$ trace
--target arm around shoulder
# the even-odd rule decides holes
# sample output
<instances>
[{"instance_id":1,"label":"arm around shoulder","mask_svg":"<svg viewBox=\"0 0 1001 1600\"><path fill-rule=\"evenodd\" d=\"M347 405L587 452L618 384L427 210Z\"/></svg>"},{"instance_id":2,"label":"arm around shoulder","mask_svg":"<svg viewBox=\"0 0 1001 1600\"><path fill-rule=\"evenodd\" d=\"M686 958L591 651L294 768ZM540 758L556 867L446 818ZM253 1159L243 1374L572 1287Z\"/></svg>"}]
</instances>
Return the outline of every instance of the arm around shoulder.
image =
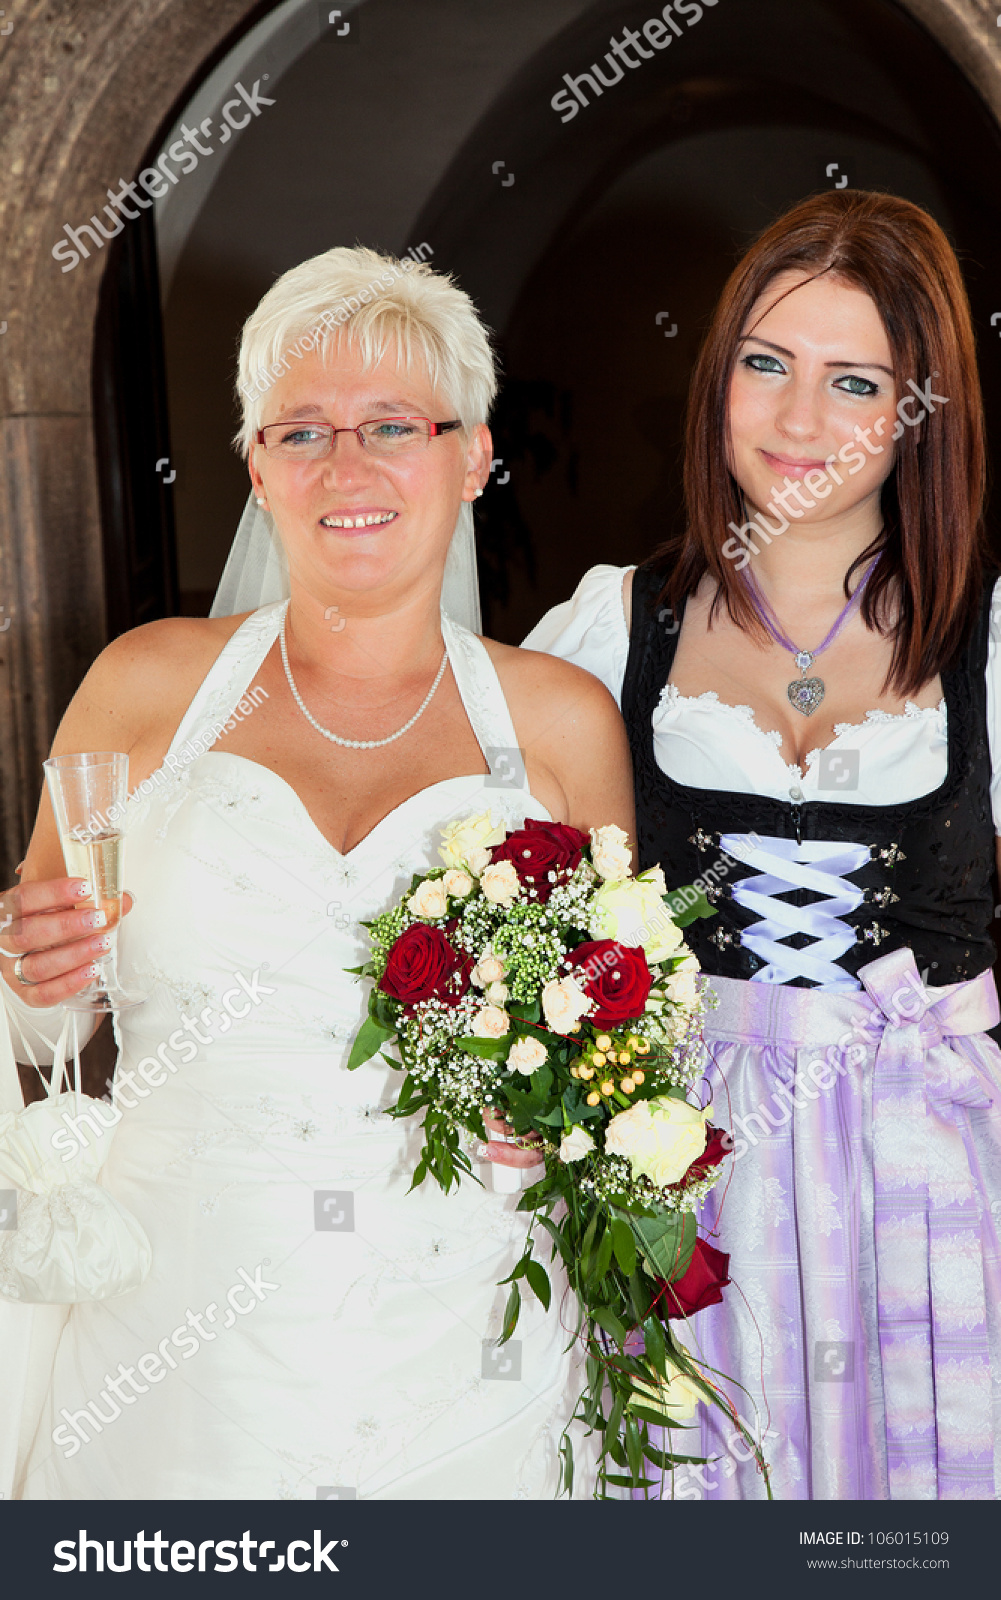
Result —
<instances>
[{"instance_id":1,"label":"arm around shoulder","mask_svg":"<svg viewBox=\"0 0 1001 1600\"><path fill-rule=\"evenodd\" d=\"M635 838L632 772L626 729L612 695L591 673L562 660L535 651L492 646L515 660L499 662L533 791L546 801L553 815L557 815L556 804L550 802L550 795L558 795L561 819L586 832L591 828L615 823Z\"/></svg>"}]
</instances>

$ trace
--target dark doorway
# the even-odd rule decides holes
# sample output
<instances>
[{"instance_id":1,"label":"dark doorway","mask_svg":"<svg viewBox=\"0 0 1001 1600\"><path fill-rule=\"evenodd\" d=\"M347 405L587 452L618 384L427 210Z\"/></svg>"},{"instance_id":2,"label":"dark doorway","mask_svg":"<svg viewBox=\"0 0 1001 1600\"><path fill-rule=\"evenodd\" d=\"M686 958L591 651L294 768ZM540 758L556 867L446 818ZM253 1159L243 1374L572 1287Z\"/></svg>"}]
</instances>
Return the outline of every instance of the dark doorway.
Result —
<instances>
[{"instance_id":1,"label":"dark doorway","mask_svg":"<svg viewBox=\"0 0 1001 1600\"><path fill-rule=\"evenodd\" d=\"M652 4L578 0L369 0L353 9L353 45L342 50L305 6L287 23L300 29L290 56L277 30L248 70L267 79L273 104L234 144L168 263L164 313L167 408L179 479L159 496L161 549L168 545L166 492L174 497L181 605L205 610L247 494L246 472L229 445L237 422L232 383L240 324L278 272L333 244L361 242L400 253L417 245L436 268L456 274L496 333L505 376L494 429L499 466L478 510L485 628L516 642L546 608L566 597L590 564L641 560L680 516L681 422L691 367L709 312L738 252L759 229L805 194L830 185L886 189L925 205L945 227L961 252L978 330L990 420L1001 420L993 270L1001 245L1001 137L989 110L942 47L892 0L685 0L680 31L595 95L581 77L603 62L611 42L660 14ZM125 380L107 405L126 448L150 464L167 452L163 434L134 445L159 403L121 403ZM566 79L582 81L576 100Z\"/></svg>"},{"instance_id":2,"label":"dark doorway","mask_svg":"<svg viewBox=\"0 0 1001 1600\"><path fill-rule=\"evenodd\" d=\"M102 279L96 328L93 380L95 432L101 505L109 638L148 621L178 613L178 592L172 486L177 470L171 463L155 228L149 212L144 212L116 240Z\"/></svg>"}]
</instances>

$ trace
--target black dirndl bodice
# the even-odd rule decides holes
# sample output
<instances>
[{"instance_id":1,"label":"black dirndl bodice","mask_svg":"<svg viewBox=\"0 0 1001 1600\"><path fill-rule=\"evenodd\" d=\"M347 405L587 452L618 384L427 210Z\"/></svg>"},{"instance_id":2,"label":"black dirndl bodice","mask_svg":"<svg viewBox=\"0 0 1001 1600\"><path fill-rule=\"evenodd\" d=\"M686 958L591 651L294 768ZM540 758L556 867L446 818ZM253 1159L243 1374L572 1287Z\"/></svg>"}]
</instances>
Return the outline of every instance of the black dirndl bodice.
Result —
<instances>
[{"instance_id":1,"label":"black dirndl bodice","mask_svg":"<svg viewBox=\"0 0 1001 1600\"><path fill-rule=\"evenodd\" d=\"M721 855L720 835L738 832L776 839L847 841L868 847L868 858L848 877L865 894L861 904L842 918L855 931L855 941L836 963L851 976L879 954L909 946L925 981L935 987L970 979L993 965L996 953L990 930L994 913L995 833L990 800L991 766L987 726L986 680L993 578L986 588L979 613L957 666L942 673L948 728L948 767L944 782L932 792L912 801L879 806L808 800L798 803L736 792L695 788L673 781L656 763L652 718L669 677L679 631L673 616L656 605L664 576L647 565L634 573L631 640L621 702L634 762L640 868L662 865L669 889L703 879L719 915L695 920L686 930L685 939L709 974L750 980L764 963L740 938L760 917L733 898L734 885L755 872L739 860L714 872ZM813 890L798 888L779 898L803 907L820 898ZM787 941L791 948L809 948L808 936L794 932ZM808 986L808 978L790 980Z\"/></svg>"}]
</instances>

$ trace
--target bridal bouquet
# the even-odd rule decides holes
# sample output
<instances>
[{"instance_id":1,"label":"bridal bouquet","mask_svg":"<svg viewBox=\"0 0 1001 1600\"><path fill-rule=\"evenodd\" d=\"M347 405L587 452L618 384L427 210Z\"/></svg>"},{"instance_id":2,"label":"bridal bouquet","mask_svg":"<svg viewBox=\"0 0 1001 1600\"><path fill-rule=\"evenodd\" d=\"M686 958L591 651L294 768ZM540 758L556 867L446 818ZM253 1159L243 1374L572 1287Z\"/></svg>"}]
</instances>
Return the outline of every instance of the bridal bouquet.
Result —
<instances>
[{"instance_id":1,"label":"bridal bouquet","mask_svg":"<svg viewBox=\"0 0 1001 1600\"><path fill-rule=\"evenodd\" d=\"M706 1009L695 956L684 945L681 927L704 909L692 890L688 912L671 912L660 867L632 876L627 836L615 826L592 830L590 838L569 826L532 820L510 834L487 813L450 824L442 833L442 867L414 877L403 901L369 924L373 954L359 973L374 980L367 1015L347 1063L353 1069L396 1040L404 1077L391 1116L423 1115L424 1146L410 1187L431 1176L446 1193L472 1169L463 1134L487 1138L484 1115L512 1127L518 1142L538 1149L545 1174L522 1195L518 1208L531 1213L525 1249L511 1275L501 1343L516 1331L523 1283L548 1309L551 1297L550 1275L534 1253L538 1223L561 1257L578 1305L577 1336L585 1341L587 1382L573 1415L602 1434L598 1486L650 1487L649 1465L665 1470L700 1457L674 1455L648 1430L692 1426L699 1401L718 1404L761 1457L718 1385L675 1335L671 1322L721 1301L730 1257L698 1237L693 1207L717 1181L730 1141L688 1096L702 1075L701 1021ZM562 1490L573 1490L573 1452L567 1428L561 1441Z\"/></svg>"}]
</instances>

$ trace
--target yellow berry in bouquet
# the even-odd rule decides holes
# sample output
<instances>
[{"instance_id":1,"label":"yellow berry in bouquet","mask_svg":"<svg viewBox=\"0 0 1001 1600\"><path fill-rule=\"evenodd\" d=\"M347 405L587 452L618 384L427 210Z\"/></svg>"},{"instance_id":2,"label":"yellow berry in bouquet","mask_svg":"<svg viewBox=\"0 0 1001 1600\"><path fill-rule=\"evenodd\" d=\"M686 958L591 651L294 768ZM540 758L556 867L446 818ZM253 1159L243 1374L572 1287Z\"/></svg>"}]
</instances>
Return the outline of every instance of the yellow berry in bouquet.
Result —
<instances>
[{"instance_id":1,"label":"yellow berry in bouquet","mask_svg":"<svg viewBox=\"0 0 1001 1600\"><path fill-rule=\"evenodd\" d=\"M606 1034L602 1034L596 1038L595 1042L599 1050L606 1051L612 1047L612 1038Z\"/></svg>"},{"instance_id":2,"label":"yellow berry in bouquet","mask_svg":"<svg viewBox=\"0 0 1001 1600\"><path fill-rule=\"evenodd\" d=\"M615 1086L613 1082L609 1080L607 1080L600 1085L601 1094L608 1096L613 1094Z\"/></svg>"},{"instance_id":3,"label":"yellow berry in bouquet","mask_svg":"<svg viewBox=\"0 0 1001 1600\"><path fill-rule=\"evenodd\" d=\"M594 1067L603 1067L606 1063L607 1057L605 1053L601 1051L595 1051L591 1057L591 1062Z\"/></svg>"},{"instance_id":4,"label":"yellow berry in bouquet","mask_svg":"<svg viewBox=\"0 0 1001 1600\"><path fill-rule=\"evenodd\" d=\"M636 1035L630 1035L626 1042L626 1048L635 1051L638 1047L640 1041Z\"/></svg>"},{"instance_id":5,"label":"yellow berry in bouquet","mask_svg":"<svg viewBox=\"0 0 1001 1600\"><path fill-rule=\"evenodd\" d=\"M618 1063L621 1065L628 1066L633 1058L628 1051L619 1052L618 1059Z\"/></svg>"},{"instance_id":6,"label":"yellow berry in bouquet","mask_svg":"<svg viewBox=\"0 0 1001 1600\"><path fill-rule=\"evenodd\" d=\"M639 1040L635 1047L637 1053L641 1055L645 1055L649 1053L650 1049L649 1041L644 1040Z\"/></svg>"},{"instance_id":7,"label":"yellow berry in bouquet","mask_svg":"<svg viewBox=\"0 0 1001 1600\"><path fill-rule=\"evenodd\" d=\"M589 1105L594 1106L599 1104L601 1097L596 1091L593 1091L587 1095L586 1103Z\"/></svg>"},{"instance_id":8,"label":"yellow berry in bouquet","mask_svg":"<svg viewBox=\"0 0 1001 1600\"><path fill-rule=\"evenodd\" d=\"M594 1068L590 1066L581 1066L579 1069L579 1076L586 1081L594 1077L595 1073Z\"/></svg>"},{"instance_id":9,"label":"yellow berry in bouquet","mask_svg":"<svg viewBox=\"0 0 1001 1600\"><path fill-rule=\"evenodd\" d=\"M620 1087L622 1091L628 1094L634 1092L636 1086L633 1078L627 1075L622 1078L620 1082Z\"/></svg>"},{"instance_id":10,"label":"yellow berry in bouquet","mask_svg":"<svg viewBox=\"0 0 1001 1600\"><path fill-rule=\"evenodd\" d=\"M634 1085L641 1085L645 1080L645 1072L641 1069L634 1069L631 1075Z\"/></svg>"}]
</instances>

